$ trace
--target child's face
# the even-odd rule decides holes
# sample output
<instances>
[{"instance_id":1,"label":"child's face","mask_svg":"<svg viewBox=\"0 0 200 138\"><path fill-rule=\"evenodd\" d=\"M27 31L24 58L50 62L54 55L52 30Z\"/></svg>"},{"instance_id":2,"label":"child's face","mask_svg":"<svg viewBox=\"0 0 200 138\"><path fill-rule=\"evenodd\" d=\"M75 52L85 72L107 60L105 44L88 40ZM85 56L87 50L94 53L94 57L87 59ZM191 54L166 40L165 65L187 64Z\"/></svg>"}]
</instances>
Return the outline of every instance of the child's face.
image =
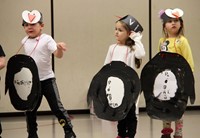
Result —
<instances>
[{"instance_id":1,"label":"child's face","mask_svg":"<svg viewBox=\"0 0 200 138\"><path fill-rule=\"evenodd\" d=\"M181 26L180 20L178 19L171 19L165 23L165 28L164 28L166 32L167 32L169 36L173 36L172 37L177 35L179 30Z\"/></svg>"},{"instance_id":2,"label":"child's face","mask_svg":"<svg viewBox=\"0 0 200 138\"><path fill-rule=\"evenodd\" d=\"M117 21L119 22L116 22L115 29L115 36L118 44L120 44L124 45L130 34L131 33L127 31L121 22Z\"/></svg>"},{"instance_id":3,"label":"child's face","mask_svg":"<svg viewBox=\"0 0 200 138\"><path fill-rule=\"evenodd\" d=\"M24 26L25 31L30 38L34 38L39 36L40 35L42 30L44 26L44 24L42 23L37 23L33 24L25 23Z\"/></svg>"}]
</instances>

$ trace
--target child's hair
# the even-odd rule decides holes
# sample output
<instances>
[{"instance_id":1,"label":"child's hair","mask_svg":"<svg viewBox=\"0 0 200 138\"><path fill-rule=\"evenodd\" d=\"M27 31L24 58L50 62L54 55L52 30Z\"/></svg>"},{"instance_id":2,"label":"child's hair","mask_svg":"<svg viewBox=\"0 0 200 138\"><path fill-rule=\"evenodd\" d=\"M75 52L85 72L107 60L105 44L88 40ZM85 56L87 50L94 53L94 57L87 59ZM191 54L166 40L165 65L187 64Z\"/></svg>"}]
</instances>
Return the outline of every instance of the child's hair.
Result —
<instances>
[{"instance_id":1,"label":"child's hair","mask_svg":"<svg viewBox=\"0 0 200 138\"><path fill-rule=\"evenodd\" d=\"M135 41L133 40L129 37L128 38L125 42L125 46L126 44L129 48L130 46L130 49L134 51L135 50L134 45L135 47ZM142 59L139 59L135 57L135 64L136 68L140 68L142 61ZM117 21L121 23L127 32L131 32L131 30L127 25L127 24L121 21Z\"/></svg>"},{"instance_id":2,"label":"child's hair","mask_svg":"<svg viewBox=\"0 0 200 138\"><path fill-rule=\"evenodd\" d=\"M177 37L180 37L181 35L184 36L184 25L183 20L181 17L177 19L181 22L180 23L181 26L178 32L177 33ZM168 35L164 28L165 28L165 24L169 21L165 21L165 23L164 21L162 25L163 29L162 31L164 36L166 39L168 36Z\"/></svg>"}]
</instances>

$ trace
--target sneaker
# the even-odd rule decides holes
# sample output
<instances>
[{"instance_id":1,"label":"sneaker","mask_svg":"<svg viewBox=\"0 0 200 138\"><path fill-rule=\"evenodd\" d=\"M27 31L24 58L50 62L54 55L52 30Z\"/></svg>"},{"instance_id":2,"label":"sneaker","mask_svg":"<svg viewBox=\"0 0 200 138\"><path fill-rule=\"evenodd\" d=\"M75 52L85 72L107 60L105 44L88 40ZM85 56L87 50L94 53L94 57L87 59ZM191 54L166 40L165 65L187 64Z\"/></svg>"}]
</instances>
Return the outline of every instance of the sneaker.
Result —
<instances>
[{"instance_id":1,"label":"sneaker","mask_svg":"<svg viewBox=\"0 0 200 138\"><path fill-rule=\"evenodd\" d=\"M38 133L33 133L35 134L30 134L29 133L28 138L39 138L37 134Z\"/></svg>"},{"instance_id":2,"label":"sneaker","mask_svg":"<svg viewBox=\"0 0 200 138\"><path fill-rule=\"evenodd\" d=\"M169 134L170 135L173 131L173 129L171 128L163 128L161 132L163 135Z\"/></svg>"},{"instance_id":3,"label":"sneaker","mask_svg":"<svg viewBox=\"0 0 200 138\"><path fill-rule=\"evenodd\" d=\"M76 138L76 137L75 133L71 130L72 131L65 131L65 138Z\"/></svg>"},{"instance_id":4,"label":"sneaker","mask_svg":"<svg viewBox=\"0 0 200 138\"><path fill-rule=\"evenodd\" d=\"M162 138L171 138L170 134L165 134L160 137Z\"/></svg>"},{"instance_id":5,"label":"sneaker","mask_svg":"<svg viewBox=\"0 0 200 138\"><path fill-rule=\"evenodd\" d=\"M181 136L174 136L174 138L184 138Z\"/></svg>"}]
</instances>

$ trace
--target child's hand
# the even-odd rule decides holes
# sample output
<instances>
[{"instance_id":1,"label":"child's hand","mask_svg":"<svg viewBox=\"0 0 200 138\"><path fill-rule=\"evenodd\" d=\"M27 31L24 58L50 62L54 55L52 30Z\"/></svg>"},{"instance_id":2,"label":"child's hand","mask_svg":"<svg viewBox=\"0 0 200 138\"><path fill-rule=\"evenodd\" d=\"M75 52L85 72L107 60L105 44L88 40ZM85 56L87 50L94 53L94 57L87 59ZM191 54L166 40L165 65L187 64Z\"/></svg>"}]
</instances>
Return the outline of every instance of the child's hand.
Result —
<instances>
[{"instance_id":1,"label":"child's hand","mask_svg":"<svg viewBox=\"0 0 200 138\"><path fill-rule=\"evenodd\" d=\"M58 44L57 42L57 47L59 50L66 51L67 49L66 48L66 44L63 42L59 42Z\"/></svg>"},{"instance_id":2,"label":"child's hand","mask_svg":"<svg viewBox=\"0 0 200 138\"><path fill-rule=\"evenodd\" d=\"M142 34L139 32L135 33L137 32L131 31L131 34L129 36L131 39L135 41L143 39L142 38Z\"/></svg>"},{"instance_id":3,"label":"child's hand","mask_svg":"<svg viewBox=\"0 0 200 138\"><path fill-rule=\"evenodd\" d=\"M135 34L137 34L133 31L132 30L129 36L132 40L133 39Z\"/></svg>"},{"instance_id":4,"label":"child's hand","mask_svg":"<svg viewBox=\"0 0 200 138\"><path fill-rule=\"evenodd\" d=\"M66 51L66 44L64 42L61 42L57 43L57 49L54 53L54 55L58 58L62 58L63 56L63 51Z\"/></svg>"}]
</instances>

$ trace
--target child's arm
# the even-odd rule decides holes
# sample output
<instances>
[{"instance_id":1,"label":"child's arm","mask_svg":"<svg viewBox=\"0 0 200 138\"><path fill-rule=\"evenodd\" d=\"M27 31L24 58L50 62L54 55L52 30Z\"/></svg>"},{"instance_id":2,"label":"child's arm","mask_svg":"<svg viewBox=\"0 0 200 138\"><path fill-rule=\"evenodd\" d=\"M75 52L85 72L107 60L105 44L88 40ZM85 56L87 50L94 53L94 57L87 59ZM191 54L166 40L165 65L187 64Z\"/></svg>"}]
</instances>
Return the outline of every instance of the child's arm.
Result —
<instances>
[{"instance_id":1,"label":"child's arm","mask_svg":"<svg viewBox=\"0 0 200 138\"><path fill-rule=\"evenodd\" d=\"M112 52L111 48L113 47L111 45L108 50L106 58L104 62L104 66L105 65L111 62L112 61L111 57L112 58L111 50Z\"/></svg>"},{"instance_id":2,"label":"child's arm","mask_svg":"<svg viewBox=\"0 0 200 138\"><path fill-rule=\"evenodd\" d=\"M135 57L139 59L143 58L145 55L145 50L143 45L141 41L142 37L142 34L138 32L139 33L131 32L130 36L129 37L133 40L135 41L135 48L136 46L135 53Z\"/></svg>"},{"instance_id":3,"label":"child's arm","mask_svg":"<svg viewBox=\"0 0 200 138\"><path fill-rule=\"evenodd\" d=\"M183 42L182 40L182 46L179 48L181 48L182 56L186 59L190 66L193 72L194 70L194 63L192 53L191 48L187 39L185 38Z\"/></svg>"},{"instance_id":4,"label":"child's arm","mask_svg":"<svg viewBox=\"0 0 200 138\"><path fill-rule=\"evenodd\" d=\"M6 61L4 56L1 56L0 59L0 69L3 69L6 65Z\"/></svg>"},{"instance_id":5,"label":"child's arm","mask_svg":"<svg viewBox=\"0 0 200 138\"><path fill-rule=\"evenodd\" d=\"M3 49L1 45L0 46L0 69L3 69L6 65L6 61L5 56L6 56Z\"/></svg>"},{"instance_id":6,"label":"child's arm","mask_svg":"<svg viewBox=\"0 0 200 138\"><path fill-rule=\"evenodd\" d=\"M54 53L54 55L58 58L62 58L63 54L63 51L66 51L66 44L64 42L61 42L57 43L57 49Z\"/></svg>"}]
</instances>

